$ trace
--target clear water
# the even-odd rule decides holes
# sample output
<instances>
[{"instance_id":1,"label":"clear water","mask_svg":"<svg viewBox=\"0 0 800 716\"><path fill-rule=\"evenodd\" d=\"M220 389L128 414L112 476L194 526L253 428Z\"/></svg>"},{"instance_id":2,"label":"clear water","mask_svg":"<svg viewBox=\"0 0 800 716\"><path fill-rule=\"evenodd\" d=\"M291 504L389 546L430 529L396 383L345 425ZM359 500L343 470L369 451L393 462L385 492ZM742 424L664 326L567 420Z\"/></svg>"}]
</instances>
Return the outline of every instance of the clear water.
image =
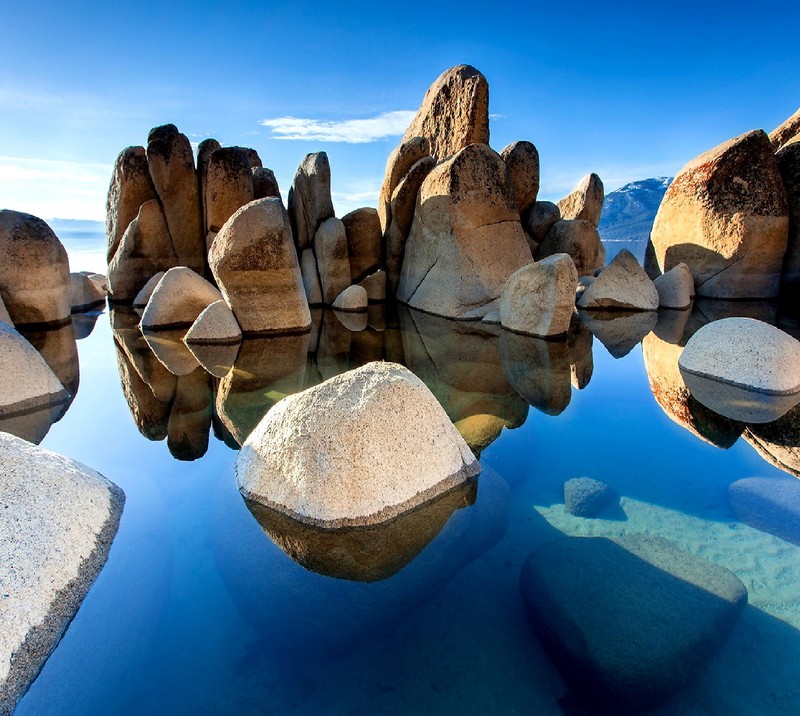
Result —
<instances>
[{"instance_id":1,"label":"clear water","mask_svg":"<svg viewBox=\"0 0 800 716\"><path fill-rule=\"evenodd\" d=\"M22 425L45 447L83 461L120 485L128 496L122 520L107 563L61 642L18 707L19 716L110 714L493 714L558 714L566 686L528 625L519 589L520 566L533 550L556 535L660 534L700 557L733 570L749 590L749 604L722 647L694 682L653 714L800 714L800 552L797 523L748 525L733 514L728 486L751 475L800 483L762 457L753 446L759 434L789 447L772 453L797 465L800 418L788 416L780 440L768 432L736 438L742 428L675 394L676 341L712 318L739 313L776 321L774 306L706 303L689 315L665 312L658 319L588 323L609 348L577 321L567 343L545 342L403 311L396 320L372 312L368 329L351 333L332 313L315 315L315 332L303 338L249 340L240 349L235 371L223 379L210 376L178 343L162 337L148 344L135 328L136 316L122 311L76 320L77 353L71 328L33 338L77 395L60 421ZM402 533L422 536L401 540L398 532L376 533L356 566L340 557L353 543L319 542L275 518L251 511L235 489L235 445L279 397L376 358L404 362L426 382L480 456L484 471L476 485L415 516ZM582 474L607 482L621 495L620 507L596 519L575 518L563 508L563 481ZM205 359L221 375L224 355ZM787 506L796 510L800 500L791 489Z\"/></svg>"}]
</instances>

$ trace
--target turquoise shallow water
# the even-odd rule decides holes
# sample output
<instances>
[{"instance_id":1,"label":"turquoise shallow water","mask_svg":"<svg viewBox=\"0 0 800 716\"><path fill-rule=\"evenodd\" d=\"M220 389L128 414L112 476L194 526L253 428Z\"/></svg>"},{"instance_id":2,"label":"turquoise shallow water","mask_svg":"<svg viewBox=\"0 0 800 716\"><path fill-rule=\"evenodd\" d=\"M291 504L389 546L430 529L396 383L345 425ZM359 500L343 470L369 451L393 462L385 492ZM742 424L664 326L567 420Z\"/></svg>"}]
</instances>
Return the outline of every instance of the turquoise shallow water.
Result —
<instances>
[{"instance_id":1,"label":"turquoise shallow water","mask_svg":"<svg viewBox=\"0 0 800 716\"><path fill-rule=\"evenodd\" d=\"M565 684L528 625L518 587L520 568L531 550L560 534L617 536L642 533L667 537L694 554L733 570L747 587L751 602L707 670L656 714L738 714L800 713L800 548L788 538L737 520L728 495L731 483L752 476L796 480L771 463L790 460L800 437L787 427L779 449L774 435L756 427L757 436L702 409L679 391L673 373L677 340L720 312L749 312L776 320L772 306L698 306L692 314L662 314L659 323L590 324L609 349L577 320L567 342L539 341L404 311L395 319L373 311L368 329L351 333L332 313L317 314L311 336L245 342L232 373L213 378L179 344L162 337L151 348L135 327L136 316L122 311L81 320L76 356L68 339L49 338L50 358L78 391L66 414L49 429L41 445L83 461L121 485L128 499L108 562L56 650L17 709L17 714L559 713ZM474 489L449 496L394 532L370 534L371 558L358 561L356 573L341 556L352 544L320 540L272 517L252 513L235 489L235 445L279 397L376 358L404 362L426 382L471 444L480 450L484 471ZM563 509L563 481L581 474L604 480L621 494L620 509L599 519L574 518Z\"/></svg>"}]
</instances>

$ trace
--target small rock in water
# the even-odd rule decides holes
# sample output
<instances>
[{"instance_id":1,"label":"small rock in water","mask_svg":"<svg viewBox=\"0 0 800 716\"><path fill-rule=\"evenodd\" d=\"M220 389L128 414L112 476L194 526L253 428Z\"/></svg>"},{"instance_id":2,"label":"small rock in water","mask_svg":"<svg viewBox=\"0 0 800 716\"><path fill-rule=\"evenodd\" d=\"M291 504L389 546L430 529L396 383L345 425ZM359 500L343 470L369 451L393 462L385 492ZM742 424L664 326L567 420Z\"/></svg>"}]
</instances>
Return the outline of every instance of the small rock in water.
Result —
<instances>
[{"instance_id":1,"label":"small rock in water","mask_svg":"<svg viewBox=\"0 0 800 716\"><path fill-rule=\"evenodd\" d=\"M594 517L607 507L618 502L618 495L610 486L600 481L586 477L571 478L564 483L564 503L568 512L578 517Z\"/></svg>"},{"instance_id":2,"label":"small rock in water","mask_svg":"<svg viewBox=\"0 0 800 716\"><path fill-rule=\"evenodd\" d=\"M519 588L534 630L581 705L593 712L620 714L647 709L664 702L695 678L726 638L747 603L747 591L739 579L727 569L704 560L657 536L629 535L618 539L565 537L547 543L532 553L523 566Z\"/></svg>"},{"instance_id":3,"label":"small rock in water","mask_svg":"<svg viewBox=\"0 0 800 716\"><path fill-rule=\"evenodd\" d=\"M333 302L333 308L341 311L350 312L359 312L366 311L368 306L368 296L367 291L363 286L357 285L349 287L340 293Z\"/></svg>"},{"instance_id":4,"label":"small rock in water","mask_svg":"<svg viewBox=\"0 0 800 716\"><path fill-rule=\"evenodd\" d=\"M75 313L81 313L96 308L105 304L106 294L91 278L82 273L70 273L70 296L71 310Z\"/></svg>"},{"instance_id":5,"label":"small rock in water","mask_svg":"<svg viewBox=\"0 0 800 716\"><path fill-rule=\"evenodd\" d=\"M198 317L187 332L183 341L188 344L204 344L237 343L242 339L242 333L233 313L222 299L209 305Z\"/></svg>"},{"instance_id":6,"label":"small rock in water","mask_svg":"<svg viewBox=\"0 0 800 716\"><path fill-rule=\"evenodd\" d=\"M141 326L143 330L159 330L191 325L208 305L224 298L219 290L189 268L178 266L166 272L154 290L142 315Z\"/></svg>"},{"instance_id":7,"label":"small rock in water","mask_svg":"<svg viewBox=\"0 0 800 716\"><path fill-rule=\"evenodd\" d=\"M655 279L654 284L658 293L659 307L670 309L685 309L690 307L694 292L694 280L689 268L685 263L681 262L665 273Z\"/></svg>"},{"instance_id":8,"label":"small rock in water","mask_svg":"<svg viewBox=\"0 0 800 716\"><path fill-rule=\"evenodd\" d=\"M658 293L652 281L647 275L634 256L628 250L622 249L607 267L600 272L596 279L583 293L578 301L578 306L583 309L602 310L650 311L656 311L660 303Z\"/></svg>"}]
</instances>

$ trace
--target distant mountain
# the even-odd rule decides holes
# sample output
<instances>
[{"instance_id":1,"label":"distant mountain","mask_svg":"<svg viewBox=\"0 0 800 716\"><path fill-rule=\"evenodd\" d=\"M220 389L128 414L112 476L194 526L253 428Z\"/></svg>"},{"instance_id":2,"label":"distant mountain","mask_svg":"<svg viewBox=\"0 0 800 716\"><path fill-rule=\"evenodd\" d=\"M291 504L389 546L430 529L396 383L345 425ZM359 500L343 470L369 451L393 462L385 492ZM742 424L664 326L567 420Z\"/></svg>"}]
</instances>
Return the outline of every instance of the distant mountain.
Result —
<instances>
[{"instance_id":1,"label":"distant mountain","mask_svg":"<svg viewBox=\"0 0 800 716\"><path fill-rule=\"evenodd\" d=\"M102 221L86 220L64 219L53 218L47 221L48 225L52 228L57 235L81 233L82 234L100 234L105 235L105 225Z\"/></svg>"},{"instance_id":2,"label":"distant mountain","mask_svg":"<svg viewBox=\"0 0 800 716\"><path fill-rule=\"evenodd\" d=\"M666 190L673 178L661 177L632 182L609 194L605 198L599 232L604 242L632 242L636 241L647 242L658 208Z\"/></svg>"}]
</instances>

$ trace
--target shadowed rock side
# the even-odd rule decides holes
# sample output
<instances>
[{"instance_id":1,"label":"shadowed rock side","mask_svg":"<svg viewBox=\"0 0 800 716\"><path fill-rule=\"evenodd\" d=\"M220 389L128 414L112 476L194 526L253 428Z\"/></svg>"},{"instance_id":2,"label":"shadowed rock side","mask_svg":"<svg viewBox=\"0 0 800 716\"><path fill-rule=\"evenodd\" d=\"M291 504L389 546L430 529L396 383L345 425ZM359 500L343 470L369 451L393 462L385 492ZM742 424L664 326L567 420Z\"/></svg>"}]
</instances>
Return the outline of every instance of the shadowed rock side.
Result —
<instances>
[{"instance_id":1,"label":"shadowed rock side","mask_svg":"<svg viewBox=\"0 0 800 716\"><path fill-rule=\"evenodd\" d=\"M632 713L663 703L697 677L732 629L747 603L747 590L731 571L695 556L662 538L642 535L631 535L616 539L566 537L546 543L527 558L519 585L532 626L581 706L589 713Z\"/></svg>"},{"instance_id":2,"label":"shadowed rock side","mask_svg":"<svg viewBox=\"0 0 800 716\"><path fill-rule=\"evenodd\" d=\"M236 461L237 482L242 495L312 525L330 528L375 524L391 519L438 496L481 472L479 465L433 395L419 379L405 367L393 363L374 362L342 374L279 402L249 435Z\"/></svg>"},{"instance_id":3,"label":"shadowed rock side","mask_svg":"<svg viewBox=\"0 0 800 716\"><path fill-rule=\"evenodd\" d=\"M745 431L744 438L766 461L778 468L796 477L800 477L800 406L796 406L780 418L770 423L755 425L749 425Z\"/></svg>"},{"instance_id":4,"label":"shadowed rock side","mask_svg":"<svg viewBox=\"0 0 800 716\"><path fill-rule=\"evenodd\" d=\"M62 244L47 224L36 216L9 210L0 210L0 296L11 319L16 327L28 325L34 326L55 325L67 323L71 312L70 301L70 272L67 254Z\"/></svg>"},{"instance_id":5,"label":"shadowed rock side","mask_svg":"<svg viewBox=\"0 0 800 716\"><path fill-rule=\"evenodd\" d=\"M684 261L692 271L698 296L739 299L748 298L772 298L778 296L781 268L788 240L788 213L785 192L774 153L766 134L760 130L747 133L722 144L692 160L681 170L667 190L655 220L651 237L661 271L666 271Z\"/></svg>"},{"instance_id":6,"label":"shadowed rock side","mask_svg":"<svg viewBox=\"0 0 800 716\"><path fill-rule=\"evenodd\" d=\"M605 264L605 251L596 228L590 222L580 219L570 220L560 219L551 225L535 254L537 261L552 255L562 253L568 254L575 264L579 276L593 276L596 270Z\"/></svg>"},{"instance_id":7,"label":"shadowed rock side","mask_svg":"<svg viewBox=\"0 0 800 716\"><path fill-rule=\"evenodd\" d=\"M260 334L305 331L309 329L311 320L297 254L292 244L292 235L288 216L279 197L256 200L235 212L219 232L209 255L209 264L215 279L227 303L231 308L244 334Z\"/></svg>"},{"instance_id":8,"label":"shadowed rock side","mask_svg":"<svg viewBox=\"0 0 800 716\"><path fill-rule=\"evenodd\" d=\"M314 236L321 223L335 214L331 196L331 178L329 161L325 151L307 155L296 171L288 196L288 213L298 256L306 249L311 247Z\"/></svg>"},{"instance_id":9,"label":"shadowed rock side","mask_svg":"<svg viewBox=\"0 0 800 716\"><path fill-rule=\"evenodd\" d=\"M783 264L782 289L791 292L796 295L800 287L800 140L796 140L781 149L776 155L781 176L787 196L789 219L789 235L787 248Z\"/></svg>"},{"instance_id":10,"label":"shadowed rock side","mask_svg":"<svg viewBox=\"0 0 800 716\"><path fill-rule=\"evenodd\" d=\"M540 181L540 163L538 150L531 142L523 141L517 141L506 146L500 153L506 165L509 183L514 196L515 203L524 226L527 225L530 212L536 202Z\"/></svg>"},{"instance_id":11,"label":"shadowed rock side","mask_svg":"<svg viewBox=\"0 0 800 716\"><path fill-rule=\"evenodd\" d=\"M447 70L430 86L416 115L407 129L402 142L421 136L428 140L431 155L441 161L472 144L489 144L489 89L487 80L478 70L468 65L460 65Z\"/></svg>"},{"instance_id":12,"label":"shadowed rock side","mask_svg":"<svg viewBox=\"0 0 800 716\"><path fill-rule=\"evenodd\" d=\"M206 194L208 180L208 167L211 157L215 151L222 149L220 144L216 139L208 138L198 144L197 153L197 170L199 194L202 206L202 236L207 237L209 228Z\"/></svg>"},{"instance_id":13,"label":"shadowed rock side","mask_svg":"<svg viewBox=\"0 0 800 716\"><path fill-rule=\"evenodd\" d=\"M105 562L118 527L125 499L122 491L98 473L77 462L33 446L11 435L0 435L0 502L4 507L4 518L0 523L0 543L3 547L0 574L3 596L0 612L3 628L0 638L0 713L10 714L57 644Z\"/></svg>"},{"instance_id":14,"label":"shadowed rock side","mask_svg":"<svg viewBox=\"0 0 800 716\"><path fill-rule=\"evenodd\" d=\"M349 259L351 283L355 284L381 268L382 253L380 221L377 210L370 208L359 208L342 217L347 243Z\"/></svg>"},{"instance_id":15,"label":"shadowed rock side","mask_svg":"<svg viewBox=\"0 0 800 716\"><path fill-rule=\"evenodd\" d=\"M268 198L273 197L280 198L281 196L278 183L273 171L271 169L263 167L254 167L252 170L254 193L254 199Z\"/></svg>"},{"instance_id":16,"label":"shadowed rock side","mask_svg":"<svg viewBox=\"0 0 800 716\"><path fill-rule=\"evenodd\" d=\"M397 298L412 307L437 315L460 319L481 318L492 309L510 275L530 261L530 254L506 177L506 171L502 158L485 145L473 144L436 166L422 183L410 235L406 245Z\"/></svg>"},{"instance_id":17,"label":"shadowed rock side","mask_svg":"<svg viewBox=\"0 0 800 716\"><path fill-rule=\"evenodd\" d=\"M201 203L193 153L189 140L172 123L151 129L148 137L147 156L150 173L157 193L162 205L178 263L202 275L205 268L205 245L202 229Z\"/></svg>"},{"instance_id":18,"label":"shadowed rock side","mask_svg":"<svg viewBox=\"0 0 800 716\"><path fill-rule=\"evenodd\" d=\"M391 199L394 191L415 164L421 160L430 156L430 145L426 137L411 137L403 142L391 152L387 160L383 182L380 190L377 210L382 234L385 234L391 222Z\"/></svg>"},{"instance_id":19,"label":"shadowed rock side","mask_svg":"<svg viewBox=\"0 0 800 716\"><path fill-rule=\"evenodd\" d=\"M176 266L178 262L162 207L158 200L154 199L145 202L140 207L138 213L128 226L108 267L109 290L113 301L126 303L131 302L138 298L141 291L156 274L162 273Z\"/></svg>"},{"instance_id":20,"label":"shadowed rock side","mask_svg":"<svg viewBox=\"0 0 800 716\"><path fill-rule=\"evenodd\" d=\"M528 406L509 382L503 367L497 338L488 332L479 324L457 322L414 311L401 310L399 314L404 358L407 366L422 379L436 397L471 448L477 455L498 437L503 428L511 429L521 426L527 417Z\"/></svg>"},{"instance_id":21,"label":"shadowed rock side","mask_svg":"<svg viewBox=\"0 0 800 716\"><path fill-rule=\"evenodd\" d=\"M125 149L120 153L116 160L107 196L106 207L107 260L110 262L116 252L123 235L131 222L138 215L141 205L157 197L150 175L145 148L140 146L132 146Z\"/></svg>"},{"instance_id":22,"label":"shadowed rock side","mask_svg":"<svg viewBox=\"0 0 800 716\"><path fill-rule=\"evenodd\" d=\"M455 510L474 505L478 481L470 480L418 507L380 524L361 527L326 530L297 521L282 513L246 499L246 505L270 539L292 559L307 570L338 579L362 582L377 582L391 577L412 562L441 530Z\"/></svg>"},{"instance_id":23,"label":"shadowed rock side","mask_svg":"<svg viewBox=\"0 0 800 716\"><path fill-rule=\"evenodd\" d=\"M330 217L321 223L313 238L313 251L316 261L323 303L331 306L339 294L351 285L351 271L345 227L342 221L335 217Z\"/></svg>"},{"instance_id":24,"label":"shadowed rock side","mask_svg":"<svg viewBox=\"0 0 800 716\"><path fill-rule=\"evenodd\" d=\"M203 196L205 213L208 226L205 236L205 248L209 251L216 235L232 215L255 198L253 176L246 151L239 147L227 147L216 150L209 158L206 173L206 188Z\"/></svg>"}]
</instances>

